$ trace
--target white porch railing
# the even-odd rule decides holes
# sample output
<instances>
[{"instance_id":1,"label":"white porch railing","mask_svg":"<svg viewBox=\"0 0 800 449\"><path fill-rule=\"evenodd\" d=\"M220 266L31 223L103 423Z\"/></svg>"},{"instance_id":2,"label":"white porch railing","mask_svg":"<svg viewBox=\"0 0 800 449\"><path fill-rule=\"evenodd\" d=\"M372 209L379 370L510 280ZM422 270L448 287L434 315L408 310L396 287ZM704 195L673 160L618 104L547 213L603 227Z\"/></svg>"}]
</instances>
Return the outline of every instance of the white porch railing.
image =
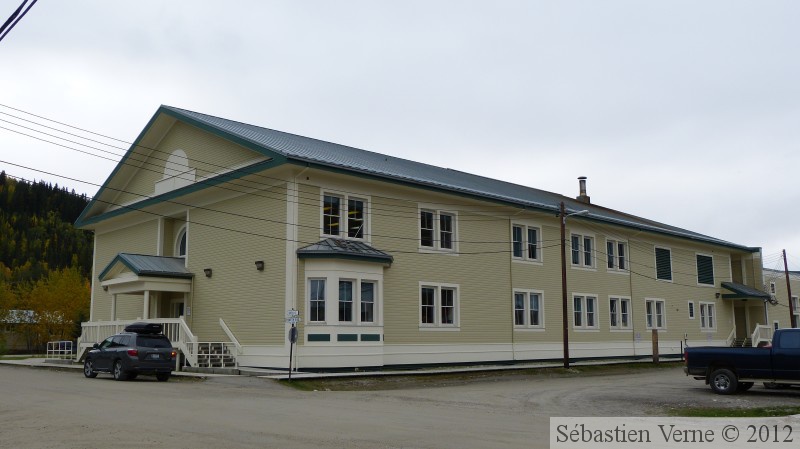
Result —
<instances>
[{"instance_id":1,"label":"white porch railing","mask_svg":"<svg viewBox=\"0 0 800 449\"><path fill-rule=\"evenodd\" d=\"M751 337L751 340L753 347L758 347L760 343L765 342L771 344L774 330L771 326L767 325L756 325L755 329Z\"/></svg>"},{"instance_id":2,"label":"white porch railing","mask_svg":"<svg viewBox=\"0 0 800 449\"><path fill-rule=\"evenodd\" d=\"M46 359L69 359L74 356L73 349L73 342L68 340L64 341L52 341L47 343Z\"/></svg>"},{"instance_id":3,"label":"white porch railing","mask_svg":"<svg viewBox=\"0 0 800 449\"><path fill-rule=\"evenodd\" d=\"M736 328L734 325L734 327L731 331L726 341L726 346L730 348L733 344L735 340L736 334Z\"/></svg>"},{"instance_id":4,"label":"white porch railing","mask_svg":"<svg viewBox=\"0 0 800 449\"><path fill-rule=\"evenodd\" d=\"M162 324L164 333L170 340L175 348L179 349L184 355L188 363L193 366L197 366L197 338L190 330L182 316L178 318L164 318L150 319L85 322L81 324L82 332L78 344L77 359L82 358L85 351L94 345L115 334L123 331L126 326L134 322L141 322Z\"/></svg>"},{"instance_id":5,"label":"white porch railing","mask_svg":"<svg viewBox=\"0 0 800 449\"><path fill-rule=\"evenodd\" d=\"M242 354L242 347L238 340L227 325L221 317L219 320L220 325L235 347L237 352L236 351L237 356Z\"/></svg>"}]
</instances>

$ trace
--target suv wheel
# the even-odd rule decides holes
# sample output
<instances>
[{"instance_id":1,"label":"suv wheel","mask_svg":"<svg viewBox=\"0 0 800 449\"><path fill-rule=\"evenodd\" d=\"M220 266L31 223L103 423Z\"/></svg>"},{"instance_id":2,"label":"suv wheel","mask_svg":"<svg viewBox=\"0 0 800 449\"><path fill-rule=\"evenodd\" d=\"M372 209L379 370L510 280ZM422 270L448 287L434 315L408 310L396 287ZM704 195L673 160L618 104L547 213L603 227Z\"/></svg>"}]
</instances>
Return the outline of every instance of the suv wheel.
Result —
<instances>
[{"instance_id":1,"label":"suv wheel","mask_svg":"<svg viewBox=\"0 0 800 449\"><path fill-rule=\"evenodd\" d=\"M123 381L127 379L126 373L123 370L121 361L117 360L114 364L113 369L113 376L115 380L119 381Z\"/></svg>"},{"instance_id":2,"label":"suv wheel","mask_svg":"<svg viewBox=\"0 0 800 449\"><path fill-rule=\"evenodd\" d=\"M163 382L168 381L170 377L170 373L157 373L156 376L157 380L161 382Z\"/></svg>"},{"instance_id":3,"label":"suv wheel","mask_svg":"<svg viewBox=\"0 0 800 449\"><path fill-rule=\"evenodd\" d=\"M96 378L98 374L93 369L93 362L87 358L84 363L84 373L85 377L90 378Z\"/></svg>"}]
</instances>

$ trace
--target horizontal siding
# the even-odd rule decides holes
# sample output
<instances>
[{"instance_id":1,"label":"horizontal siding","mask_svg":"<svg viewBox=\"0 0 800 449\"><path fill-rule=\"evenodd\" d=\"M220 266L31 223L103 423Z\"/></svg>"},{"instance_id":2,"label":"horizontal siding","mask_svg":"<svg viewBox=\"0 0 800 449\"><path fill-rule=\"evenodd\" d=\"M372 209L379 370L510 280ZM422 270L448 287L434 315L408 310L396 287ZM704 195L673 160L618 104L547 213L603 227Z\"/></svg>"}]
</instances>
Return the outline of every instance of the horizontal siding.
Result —
<instances>
[{"instance_id":1,"label":"horizontal siding","mask_svg":"<svg viewBox=\"0 0 800 449\"><path fill-rule=\"evenodd\" d=\"M253 195L245 195L208 207L220 212L198 209L190 210L188 227L189 243L188 268L196 274L192 310L192 328L202 341L227 341L219 323L219 318L223 319L240 342L245 345L264 344L280 344L284 341L285 249L285 225L277 222L285 222L286 208L284 187L275 187ZM265 271L256 271L256 260L265 260ZM212 268L212 278L206 278L203 273L204 268Z\"/></svg>"},{"instance_id":2,"label":"horizontal siding","mask_svg":"<svg viewBox=\"0 0 800 449\"><path fill-rule=\"evenodd\" d=\"M179 149L186 153L190 169L195 169L197 179L207 177L223 171L228 167L235 167L262 156L253 151L221 138L202 131L190 125L178 121L157 146L155 151L150 153L142 167L121 194L117 197L116 204L126 204L141 200L143 195L152 196L155 191L155 184L163 178L166 161L172 152Z\"/></svg>"},{"instance_id":3,"label":"horizontal siding","mask_svg":"<svg viewBox=\"0 0 800 449\"><path fill-rule=\"evenodd\" d=\"M94 263L95 271L92 278L93 299L94 297L92 315L96 321L109 320L111 311L111 294L103 290L98 279L99 275L118 254L124 252L138 254L156 254L158 238L158 220L152 220L147 222L109 232L97 232L96 237L95 259ZM142 316L143 310L143 297L136 301L118 298L117 309L117 317L121 319L136 318ZM137 306L132 303L138 302L138 314L134 310Z\"/></svg>"}]
</instances>

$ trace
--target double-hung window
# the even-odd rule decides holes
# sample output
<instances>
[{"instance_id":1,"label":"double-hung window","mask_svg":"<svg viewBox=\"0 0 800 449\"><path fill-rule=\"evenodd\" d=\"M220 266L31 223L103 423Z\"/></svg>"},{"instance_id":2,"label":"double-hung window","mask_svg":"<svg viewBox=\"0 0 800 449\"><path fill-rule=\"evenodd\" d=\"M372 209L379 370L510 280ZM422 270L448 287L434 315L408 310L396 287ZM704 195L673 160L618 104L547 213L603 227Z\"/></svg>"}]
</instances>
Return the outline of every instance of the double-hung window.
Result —
<instances>
[{"instance_id":1,"label":"double-hung window","mask_svg":"<svg viewBox=\"0 0 800 449\"><path fill-rule=\"evenodd\" d=\"M646 313L646 325L647 329L666 329L666 318L665 313L666 309L664 300L656 299L646 299L645 307Z\"/></svg>"},{"instance_id":2,"label":"double-hung window","mask_svg":"<svg viewBox=\"0 0 800 449\"><path fill-rule=\"evenodd\" d=\"M434 327L453 328L458 327L458 294L457 287L454 286L425 284L420 286L420 327Z\"/></svg>"},{"instance_id":3,"label":"double-hung window","mask_svg":"<svg viewBox=\"0 0 800 449\"><path fill-rule=\"evenodd\" d=\"M630 298L614 297L609 297L609 319L611 329L630 329L631 325L630 312Z\"/></svg>"},{"instance_id":4,"label":"double-hung window","mask_svg":"<svg viewBox=\"0 0 800 449\"><path fill-rule=\"evenodd\" d=\"M607 240L606 250L607 268L611 270L623 271L628 269L627 264L628 264L627 257L627 243L613 240Z\"/></svg>"},{"instance_id":5,"label":"double-hung window","mask_svg":"<svg viewBox=\"0 0 800 449\"><path fill-rule=\"evenodd\" d=\"M328 302L329 294L326 288L327 279L316 279L310 278L308 286L309 301L308 306L308 323L322 324L371 325L378 322L378 301L377 280L338 279L334 278L330 281L335 285L338 281L338 292L334 290L332 294L337 296L330 296L330 305ZM332 307L329 314L325 313L328 305Z\"/></svg>"},{"instance_id":6,"label":"double-hung window","mask_svg":"<svg viewBox=\"0 0 800 449\"><path fill-rule=\"evenodd\" d=\"M309 306L309 322L325 322L326 313L326 281L323 279L310 279L309 284L310 299Z\"/></svg>"},{"instance_id":7,"label":"double-hung window","mask_svg":"<svg viewBox=\"0 0 800 449\"><path fill-rule=\"evenodd\" d=\"M363 239L367 232L366 228L367 222L366 217L367 201L363 199L331 194L326 194L323 196L322 219L322 230L324 235L357 239Z\"/></svg>"},{"instance_id":8,"label":"double-hung window","mask_svg":"<svg viewBox=\"0 0 800 449\"><path fill-rule=\"evenodd\" d=\"M695 305L693 301L688 301L688 318L691 319L695 319Z\"/></svg>"},{"instance_id":9,"label":"double-hung window","mask_svg":"<svg viewBox=\"0 0 800 449\"><path fill-rule=\"evenodd\" d=\"M435 210L426 210L424 209L420 211L420 247L423 248L447 251L451 251L455 249L456 234L456 217L454 213Z\"/></svg>"},{"instance_id":10,"label":"double-hung window","mask_svg":"<svg viewBox=\"0 0 800 449\"><path fill-rule=\"evenodd\" d=\"M540 261L540 228L536 227L514 224L512 227L512 257L516 259L535 261Z\"/></svg>"},{"instance_id":11,"label":"double-hung window","mask_svg":"<svg viewBox=\"0 0 800 449\"><path fill-rule=\"evenodd\" d=\"M663 280L672 281L671 253L671 250L666 248L655 247L656 277L659 280Z\"/></svg>"},{"instance_id":12,"label":"double-hung window","mask_svg":"<svg viewBox=\"0 0 800 449\"><path fill-rule=\"evenodd\" d=\"M707 285L714 286L714 276L713 257L705 255L698 254L696 255L697 273L697 282L701 285Z\"/></svg>"},{"instance_id":13,"label":"double-hung window","mask_svg":"<svg viewBox=\"0 0 800 449\"><path fill-rule=\"evenodd\" d=\"M573 266L584 267L593 267L594 265L593 259L594 243L594 238L590 236L586 236L577 234L571 234L571 256Z\"/></svg>"},{"instance_id":14,"label":"double-hung window","mask_svg":"<svg viewBox=\"0 0 800 449\"><path fill-rule=\"evenodd\" d=\"M573 325L575 329L598 329L597 304L597 300L596 296L582 295L573 295Z\"/></svg>"},{"instance_id":15,"label":"double-hung window","mask_svg":"<svg viewBox=\"0 0 800 449\"><path fill-rule=\"evenodd\" d=\"M543 305L541 292L531 291L514 291L514 325L518 327L539 328L543 328Z\"/></svg>"},{"instance_id":16,"label":"double-hung window","mask_svg":"<svg viewBox=\"0 0 800 449\"><path fill-rule=\"evenodd\" d=\"M700 325L701 329L708 330L712 330L716 328L716 312L714 303L706 303L702 302L699 304L700 314Z\"/></svg>"}]
</instances>

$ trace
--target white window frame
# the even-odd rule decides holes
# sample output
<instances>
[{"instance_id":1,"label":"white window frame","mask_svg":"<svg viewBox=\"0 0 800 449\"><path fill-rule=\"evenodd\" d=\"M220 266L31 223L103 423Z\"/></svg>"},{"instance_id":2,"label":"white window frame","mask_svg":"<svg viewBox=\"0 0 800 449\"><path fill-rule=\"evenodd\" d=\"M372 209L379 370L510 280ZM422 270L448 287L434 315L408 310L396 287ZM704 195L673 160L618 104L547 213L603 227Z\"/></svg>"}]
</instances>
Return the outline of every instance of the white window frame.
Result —
<instances>
[{"instance_id":1,"label":"white window frame","mask_svg":"<svg viewBox=\"0 0 800 449\"><path fill-rule=\"evenodd\" d=\"M332 237L351 240L366 241L370 240L371 199L368 195L349 194L328 190L323 190L320 202L320 232L322 237ZM339 199L339 233L325 233L325 197L334 197ZM350 207L349 202L352 201L359 201L363 203L363 212L361 237L353 237L349 235L349 217Z\"/></svg>"},{"instance_id":2,"label":"white window frame","mask_svg":"<svg viewBox=\"0 0 800 449\"><path fill-rule=\"evenodd\" d=\"M187 259L189 247L188 228L186 223L179 228L176 239L175 244L174 251L175 257L183 258L184 260ZM185 238L185 250L184 254L180 254L181 241Z\"/></svg>"},{"instance_id":3,"label":"white window frame","mask_svg":"<svg viewBox=\"0 0 800 449\"><path fill-rule=\"evenodd\" d=\"M344 276L313 276L307 278L306 309L306 323L310 325L370 326L381 326L380 311L382 305L380 280L367 277L355 278ZM312 321L311 296L311 281L321 281L325 284L324 308L325 320ZM341 321L339 316L340 292L339 288L340 282L351 282L353 289L352 293L351 314L352 321ZM373 321L362 321L362 292L361 288L364 283L373 284ZM331 290L331 285L336 286L335 290Z\"/></svg>"},{"instance_id":4,"label":"white window frame","mask_svg":"<svg viewBox=\"0 0 800 449\"><path fill-rule=\"evenodd\" d=\"M776 294L776 283L774 282L770 282L770 293L774 295Z\"/></svg>"},{"instance_id":5,"label":"white window frame","mask_svg":"<svg viewBox=\"0 0 800 449\"><path fill-rule=\"evenodd\" d=\"M629 273L629 268L630 258L628 246L628 242L626 241L611 239L606 239L606 250L605 248L606 255L605 259L606 261L605 266L608 271L623 273ZM624 256L619 256L619 249L621 246L624 250ZM612 266L609 268L609 258L612 258ZM612 245L612 250L610 253L608 249L609 244Z\"/></svg>"},{"instance_id":6,"label":"white window frame","mask_svg":"<svg viewBox=\"0 0 800 449\"><path fill-rule=\"evenodd\" d=\"M664 299L654 298L645 298L645 319L646 329L650 330L654 329L663 330L667 330L667 313L666 302ZM661 305L661 324L659 327L657 320L658 316L658 305Z\"/></svg>"},{"instance_id":7,"label":"white window frame","mask_svg":"<svg viewBox=\"0 0 800 449\"><path fill-rule=\"evenodd\" d=\"M672 252L673 254L672 248L659 246L655 246L654 249L654 264L655 278L657 281L673 283L674 279L674 274ZM670 279L665 279L659 278L658 271L658 260L657 251L659 250L665 250L669 252L670 274Z\"/></svg>"},{"instance_id":8,"label":"white window frame","mask_svg":"<svg viewBox=\"0 0 800 449\"><path fill-rule=\"evenodd\" d=\"M795 318L795 322L799 327L800 325L800 297L794 295L793 294L790 300L793 301L793 310ZM791 321L787 327L791 327Z\"/></svg>"},{"instance_id":9,"label":"white window frame","mask_svg":"<svg viewBox=\"0 0 800 449\"><path fill-rule=\"evenodd\" d=\"M597 250L596 248L595 237L592 235L581 233L571 232L569 241L570 247L570 263L573 268L590 269L596 269L595 255ZM585 243L587 239L591 242L591 247L587 256L587 252L585 248ZM574 240L577 236L579 242L577 250L574 248ZM578 257L578 263L575 263L575 258L576 250ZM587 265L587 257L589 262Z\"/></svg>"},{"instance_id":10,"label":"white window frame","mask_svg":"<svg viewBox=\"0 0 800 449\"><path fill-rule=\"evenodd\" d=\"M695 319L696 315L696 311L694 301L689 300L687 308L688 312L688 319L693 320Z\"/></svg>"},{"instance_id":11,"label":"white window frame","mask_svg":"<svg viewBox=\"0 0 800 449\"><path fill-rule=\"evenodd\" d=\"M611 330L624 331L632 330L632 319L631 298L624 296L609 296L609 326ZM627 316L627 325L623 324L623 315ZM627 313L623 314L623 303L626 304ZM612 324L614 320L616 320L616 325ZM615 319L612 318L613 313Z\"/></svg>"},{"instance_id":12,"label":"white window frame","mask_svg":"<svg viewBox=\"0 0 800 449\"><path fill-rule=\"evenodd\" d=\"M330 294L329 293L328 282L327 278L311 277L307 279L307 317L306 321L309 323L318 324L326 324L329 316L328 310L329 298ZM311 284L316 281L320 281L324 287L323 297L321 301L312 299L312 291ZM317 320L313 319L312 312L313 309L311 305L312 302L322 302L322 309L324 316L322 320Z\"/></svg>"},{"instance_id":13,"label":"white window frame","mask_svg":"<svg viewBox=\"0 0 800 449\"><path fill-rule=\"evenodd\" d=\"M454 211L441 209L434 207L428 207L425 205L420 205L417 214L417 229L418 245L420 252L433 252L454 253L458 253L458 214ZM432 231L433 233L432 245L423 245L421 217L423 213L432 213L433 225ZM441 216L450 216L452 220L451 223L451 247L442 247L442 237L444 232L441 228Z\"/></svg>"},{"instance_id":14,"label":"white window frame","mask_svg":"<svg viewBox=\"0 0 800 449\"><path fill-rule=\"evenodd\" d=\"M511 251L512 259L516 261L522 261L540 263L542 262L542 228L539 226L515 222L511 226ZM521 247L521 252L520 256L516 256L514 246L517 241L514 238L514 228L520 228L522 234L519 243ZM534 242L536 253L536 257L530 257L530 231L536 231L536 241Z\"/></svg>"},{"instance_id":15,"label":"white window frame","mask_svg":"<svg viewBox=\"0 0 800 449\"><path fill-rule=\"evenodd\" d=\"M714 256L709 254L699 253L695 253L695 259L697 279L697 285L704 287L714 287L716 282L716 274L715 269ZM711 272L712 282L711 284L701 283L699 278L700 276L700 269L698 261L698 257L708 257L711 261Z\"/></svg>"},{"instance_id":16,"label":"white window frame","mask_svg":"<svg viewBox=\"0 0 800 449\"><path fill-rule=\"evenodd\" d=\"M718 318L717 314L716 305L714 302L699 302L700 326L701 330L706 331L716 331L717 327L717 322Z\"/></svg>"},{"instance_id":17,"label":"white window frame","mask_svg":"<svg viewBox=\"0 0 800 449\"><path fill-rule=\"evenodd\" d=\"M418 293L419 297L418 318L420 330L446 330L455 331L460 330L460 288L458 284L437 283L427 282L420 282L418 285ZM433 306L434 312L434 319L433 323L423 323L422 317L423 299L423 289L434 289L434 302ZM453 323L442 323L442 311L443 307L441 302L443 290L453 291Z\"/></svg>"},{"instance_id":18,"label":"white window frame","mask_svg":"<svg viewBox=\"0 0 800 449\"><path fill-rule=\"evenodd\" d=\"M516 329L527 329L544 330L545 328L544 313L544 306L543 291L538 290L518 289L514 289L512 296L512 306L513 312L512 321ZM538 304L539 324L531 324L531 296L536 295ZM516 310L522 310L523 312L523 323L518 325L516 318ZM516 306L517 295L523 295L523 309L518 309Z\"/></svg>"},{"instance_id":19,"label":"white window frame","mask_svg":"<svg viewBox=\"0 0 800 449\"><path fill-rule=\"evenodd\" d=\"M598 296L595 294L577 293L573 293L572 298L572 319L573 329L578 330L599 330L599 305ZM593 325L588 325L589 317L588 305L590 302L594 304L593 317ZM576 300L580 302L582 310L578 311L575 308ZM581 324L579 325L575 322L579 312Z\"/></svg>"}]
</instances>

